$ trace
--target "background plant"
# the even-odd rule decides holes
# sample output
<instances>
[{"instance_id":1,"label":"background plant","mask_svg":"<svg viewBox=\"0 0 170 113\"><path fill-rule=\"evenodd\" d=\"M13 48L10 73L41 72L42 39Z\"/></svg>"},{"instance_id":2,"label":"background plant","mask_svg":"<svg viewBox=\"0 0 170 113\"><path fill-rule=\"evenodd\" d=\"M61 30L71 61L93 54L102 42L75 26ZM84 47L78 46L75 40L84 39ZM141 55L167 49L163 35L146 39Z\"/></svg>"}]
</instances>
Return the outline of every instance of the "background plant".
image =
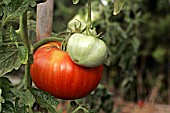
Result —
<instances>
[{"instance_id":1,"label":"background plant","mask_svg":"<svg viewBox=\"0 0 170 113\"><path fill-rule=\"evenodd\" d=\"M157 102L165 104L170 102L169 94L170 80L168 76L170 68L170 56L169 45L170 35L169 31L170 27L169 22L170 18L169 9L170 4L168 0L159 0L155 1L151 0L146 1L142 0L136 0L126 1L122 10L117 16L113 15L113 10L114 6L112 0L98 1L92 0L92 11L94 15L92 18L93 25L96 27L97 33L102 33L103 37L102 39L106 42L109 52L109 56L105 66L105 73L100 86L90 95L85 98L78 100L78 106L82 106L90 112L96 112L103 111L108 113L112 112L114 101L114 96L120 95L129 101L136 101L140 98L145 98L156 83L158 77L162 75L162 85L160 88L159 96L157 96ZM45 112L49 111L54 112L62 112L54 107L58 105L59 101L47 93L37 89L31 88L27 89L25 84L24 73L21 71L25 64L27 65L31 60L31 47L24 42L20 30L21 27L19 23L21 16L27 11L28 36L31 40L32 44L36 42L36 35L35 31L36 19L36 4L43 1L29 0L0 0L0 55L0 75L4 77L0 77L0 109L2 113L33 112ZM61 1L55 0L54 10L53 35L57 35L55 33L61 32L67 29L67 24L74 16L79 15L85 21L86 8L87 8L86 0L80 0L78 5L73 5L72 1L64 0ZM21 82L15 86L8 78L17 76L21 77ZM78 108L73 106L72 110ZM6 76L10 74L13 75ZM19 71L15 71L19 69Z\"/></svg>"}]
</instances>

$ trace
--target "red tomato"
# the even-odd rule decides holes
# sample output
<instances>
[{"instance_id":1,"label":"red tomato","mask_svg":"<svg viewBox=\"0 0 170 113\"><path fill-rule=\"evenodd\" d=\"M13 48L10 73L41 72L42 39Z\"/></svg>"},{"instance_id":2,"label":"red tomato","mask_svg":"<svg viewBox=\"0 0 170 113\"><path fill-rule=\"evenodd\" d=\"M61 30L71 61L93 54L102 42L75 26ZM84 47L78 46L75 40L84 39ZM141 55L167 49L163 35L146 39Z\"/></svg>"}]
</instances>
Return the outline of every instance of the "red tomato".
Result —
<instances>
[{"instance_id":1,"label":"red tomato","mask_svg":"<svg viewBox=\"0 0 170 113\"><path fill-rule=\"evenodd\" d=\"M137 104L141 109L144 105L144 101L142 100L138 100Z\"/></svg>"},{"instance_id":2,"label":"red tomato","mask_svg":"<svg viewBox=\"0 0 170 113\"><path fill-rule=\"evenodd\" d=\"M102 77L103 67L103 65L97 66L99 67L89 68L80 66L74 63L73 62L69 56L68 53L59 49L60 45L60 43L56 42L50 42L40 47L34 54L34 60L32 65L31 63L30 71L32 79L34 83L38 88L50 93L57 98L64 99L76 99L81 98L87 95L95 89L99 83Z\"/></svg>"}]
</instances>

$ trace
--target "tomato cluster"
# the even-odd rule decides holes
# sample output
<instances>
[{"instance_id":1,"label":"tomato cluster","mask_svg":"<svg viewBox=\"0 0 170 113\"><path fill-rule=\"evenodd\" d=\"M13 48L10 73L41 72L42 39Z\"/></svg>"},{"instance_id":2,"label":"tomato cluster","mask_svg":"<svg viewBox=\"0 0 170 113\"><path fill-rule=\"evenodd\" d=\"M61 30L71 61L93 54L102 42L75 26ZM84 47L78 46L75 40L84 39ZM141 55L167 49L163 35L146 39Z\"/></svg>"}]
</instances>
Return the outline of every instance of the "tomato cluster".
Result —
<instances>
[{"instance_id":1,"label":"tomato cluster","mask_svg":"<svg viewBox=\"0 0 170 113\"><path fill-rule=\"evenodd\" d=\"M67 52L68 51L62 51L60 48L61 43L57 42L50 42L38 48L34 54L34 60L32 65L31 63L30 72L31 76L34 83L38 88L50 93L56 97L56 98L67 99L76 99L84 97L95 89L99 83L102 77L103 68L103 64L101 64L97 66L92 68L90 67L86 67L75 64L72 60Z\"/></svg>"}]
</instances>

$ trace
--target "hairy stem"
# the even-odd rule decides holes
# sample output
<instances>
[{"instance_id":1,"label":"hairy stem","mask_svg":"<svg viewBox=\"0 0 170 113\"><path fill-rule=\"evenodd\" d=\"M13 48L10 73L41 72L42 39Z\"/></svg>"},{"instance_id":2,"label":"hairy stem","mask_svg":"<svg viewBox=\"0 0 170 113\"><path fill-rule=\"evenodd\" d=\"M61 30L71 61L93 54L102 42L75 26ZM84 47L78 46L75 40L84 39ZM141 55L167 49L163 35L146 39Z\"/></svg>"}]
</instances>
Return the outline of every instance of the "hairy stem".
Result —
<instances>
[{"instance_id":1,"label":"hairy stem","mask_svg":"<svg viewBox=\"0 0 170 113\"><path fill-rule=\"evenodd\" d=\"M29 54L33 54L33 45L31 43L30 39L28 37L27 21L27 10L25 13L20 16L20 24L19 33L21 38L24 45L28 48ZM24 88L27 88L31 86L32 80L31 82L30 71L30 63L29 60L25 66L25 71L24 80L25 80L24 84Z\"/></svg>"},{"instance_id":2,"label":"hairy stem","mask_svg":"<svg viewBox=\"0 0 170 113\"><path fill-rule=\"evenodd\" d=\"M61 42L65 39L64 38L52 37L48 37L43 39L42 39L33 45L34 47L34 52L42 45L43 45L49 42L56 41Z\"/></svg>"},{"instance_id":3,"label":"hairy stem","mask_svg":"<svg viewBox=\"0 0 170 113\"><path fill-rule=\"evenodd\" d=\"M24 45L28 48L30 54L32 54L33 50L33 45L31 43L30 39L28 37L27 21L27 10L25 13L20 16L20 24L19 33Z\"/></svg>"}]
</instances>

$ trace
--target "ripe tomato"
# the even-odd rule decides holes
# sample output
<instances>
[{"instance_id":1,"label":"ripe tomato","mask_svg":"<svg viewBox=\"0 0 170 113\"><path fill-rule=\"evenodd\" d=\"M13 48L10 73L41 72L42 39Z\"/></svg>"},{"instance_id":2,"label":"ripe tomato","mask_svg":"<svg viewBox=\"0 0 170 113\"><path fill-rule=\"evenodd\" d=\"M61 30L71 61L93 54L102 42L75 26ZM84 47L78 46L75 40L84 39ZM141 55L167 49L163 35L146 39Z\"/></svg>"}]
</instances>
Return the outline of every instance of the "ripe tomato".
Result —
<instances>
[{"instance_id":1,"label":"ripe tomato","mask_svg":"<svg viewBox=\"0 0 170 113\"><path fill-rule=\"evenodd\" d=\"M57 98L66 99L75 99L84 97L95 89L99 83L102 77L103 67L103 65L93 68L89 68L80 66L74 63L69 56L68 53L59 49L60 43L56 42L50 42L40 47L34 54L34 60L32 65L31 63L30 72L31 76L34 83L38 88L50 93Z\"/></svg>"}]
</instances>

